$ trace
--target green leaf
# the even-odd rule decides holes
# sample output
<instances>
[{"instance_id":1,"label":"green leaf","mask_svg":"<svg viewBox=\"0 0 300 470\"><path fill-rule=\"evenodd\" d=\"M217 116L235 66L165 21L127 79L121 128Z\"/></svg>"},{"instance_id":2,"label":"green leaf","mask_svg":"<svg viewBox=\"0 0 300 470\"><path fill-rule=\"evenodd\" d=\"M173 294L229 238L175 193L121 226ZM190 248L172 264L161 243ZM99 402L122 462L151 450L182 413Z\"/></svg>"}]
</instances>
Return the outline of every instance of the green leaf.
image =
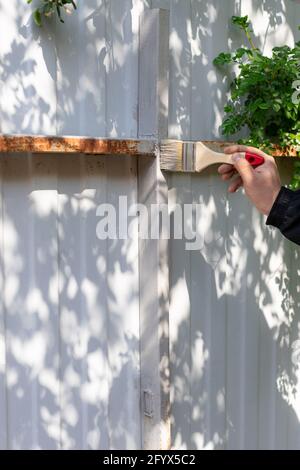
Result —
<instances>
[{"instance_id":1,"label":"green leaf","mask_svg":"<svg viewBox=\"0 0 300 470\"><path fill-rule=\"evenodd\" d=\"M242 48L238 48L235 54L235 58L238 59L242 58L246 53L249 57L249 55L251 56L252 55L252 51L250 49Z\"/></svg>"},{"instance_id":2,"label":"green leaf","mask_svg":"<svg viewBox=\"0 0 300 470\"><path fill-rule=\"evenodd\" d=\"M36 9L33 14L33 17L35 22L37 26L41 27L42 23L41 13L39 9Z\"/></svg>"},{"instance_id":3,"label":"green leaf","mask_svg":"<svg viewBox=\"0 0 300 470\"><path fill-rule=\"evenodd\" d=\"M265 109L269 109L269 104L267 103L260 103L259 106L259 108L265 110Z\"/></svg>"},{"instance_id":4,"label":"green leaf","mask_svg":"<svg viewBox=\"0 0 300 470\"><path fill-rule=\"evenodd\" d=\"M238 26L243 29L247 29L250 25L250 23L248 19L248 17L247 15L243 17L239 16L232 16L232 23Z\"/></svg>"},{"instance_id":5,"label":"green leaf","mask_svg":"<svg viewBox=\"0 0 300 470\"><path fill-rule=\"evenodd\" d=\"M279 112L281 107L280 106L278 103L274 103L273 106L273 108L275 112Z\"/></svg>"},{"instance_id":6,"label":"green leaf","mask_svg":"<svg viewBox=\"0 0 300 470\"><path fill-rule=\"evenodd\" d=\"M52 16L55 11L61 23L65 23L62 16L61 8L66 7L64 6L71 5L76 11L77 7L75 0L40 0L41 6L33 11L33 17L35 22L38 26L42 26L42 22L43 16L46 17ZM32 3L32 0L26 0L28 4ZM68 12L70 11L70 7L68 7Z\"/></svg>"},{"instance_id":7,"label":"green leaf","mask_svg":"<svg viewBox=\"0 0 300 470\"><path fill-rule=\"evenodd\" d=\"M213 60L213 64L217 66L222 66L226 64L232 63L233 60L232 57L231 53L226 53L222 52Z\"/></svg>"},{"instance_id":8,"label":"green leaf","mask_svg":"<svg viewBox=\"0 0 300 470\"><path fill-rule=\"evenodd\" d=\"M224 107L224 111L227 113L231 113L234 112L234 107L231 105L227 105Z\"/></svg>"}]
</instances>

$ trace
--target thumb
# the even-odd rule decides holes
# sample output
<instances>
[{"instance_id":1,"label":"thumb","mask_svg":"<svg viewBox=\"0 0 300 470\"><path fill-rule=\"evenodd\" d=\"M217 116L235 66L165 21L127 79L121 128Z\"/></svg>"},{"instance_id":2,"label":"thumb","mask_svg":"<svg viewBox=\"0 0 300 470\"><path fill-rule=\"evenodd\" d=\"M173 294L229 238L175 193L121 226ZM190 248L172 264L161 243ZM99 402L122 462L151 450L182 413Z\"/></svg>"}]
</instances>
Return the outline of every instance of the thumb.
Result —
<instances>
[{"instance_id":1,"label":"thumb","mask_svg":"<svg viewBox=\"0 0 300 470\"><path fill-rule=\"evenodd\" d=\"M234 153L232 156L232 161L234 166L240 175L243 181L244 185L248 185L252 183L253 180L255 175L254 170L250 163L245 159L245 154L246 153L243 152L239 153Z\"/></svg>"}]
</instances>

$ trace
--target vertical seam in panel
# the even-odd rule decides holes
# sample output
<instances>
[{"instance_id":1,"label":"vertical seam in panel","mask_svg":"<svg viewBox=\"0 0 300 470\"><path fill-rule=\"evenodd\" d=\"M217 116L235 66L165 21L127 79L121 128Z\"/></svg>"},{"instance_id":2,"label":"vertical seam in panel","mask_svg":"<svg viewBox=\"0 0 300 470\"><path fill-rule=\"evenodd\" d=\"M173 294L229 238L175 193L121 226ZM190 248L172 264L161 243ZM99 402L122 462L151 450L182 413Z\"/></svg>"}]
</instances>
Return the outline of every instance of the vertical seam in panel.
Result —
<instances>
[{"instance_id":1,"label":"vertical seam in panel","mask_svg":"<svg viewBox=\"0 0 300 470\"><path fill-rule=\"evenodd\" d=\"M189 413L189 438L188 448L192 447L191 446L192 440L192 411L193 409L192 390L192 333L191 329L192 323L192 316L193 312L192 305L192 275L191 265L192 261L191 250L189 250L188 260L189 262L189 274L188 287L190 307L189 318L189 343L188 347L189 353ZM188 138L191 139L191 127L192 105L192 70L193 72L192 59L189 65L189 134ZM189 176L189 190L192 206L193 207L192 177L191 173ZM192 7L191 0L189 0L189 11L190 21L192 21ZM193 209L192 210L191 230L193 230ZM191 43L189 44L190 54L192 55Z\"/></svg>"},{"instance_id":2,"label":"vertical seam in panel","mask_svg":"<svg viewBox=\"0 0 300 470\"><path fill-rule=\"evenodd\" d=\"M137 240L138 246L138 291L139 313L139 373L140 395L139 403L140 409L140 431L141 429L140 438L140 447L143 451L144 445L144 435L143 437L144 431L144 422L143 424L144 416L143 402L142 400L143 396L142 381L142 367L141 360L142 356L141 327L142 323L141 318L141 296L140 287L141 283L140 274L141 273L140 266L141 241L140 233L140 229L141 221L139 216L138 219L138 242ZM138 158L136 160L137 187L137 203L139 203L140 174L140 170ZM139 126L139 119L138 124Z\"/></svg>"},{"instance_id":3,"label":"vertical seam in panel","mask_svg":"<svg viewBox=\"0 0 300 470\"><path fill-rule=\"evenodd\" d=\"M224 383L225 391L224 389L225 397L224 401L225 405L225 430L224 451L228 448L229 429L228 422L229 424L228 409L228 345L229 325L228 302L228 294L225 297L225 329L224 333L225 337L225 372ZM228 250L228 245L229 225L228 221L229 217L229 202L228 193L226 193L226 213L227 213L225 230L226 236L225 244L226 268L227 268L228 259L229 255Z\"/></svg>"},{"instance_id":4,"label":"vertical seam in panel","mask_svg":"<svg viewBox=\"0 0 300 470\"><path fill-rule=\"evenodd\" d=\"M107 399L107 433L108 437L109 447L111 449L112 436L112 432L110 424L110 396L111 388L110 365L109 351L110 329L110 319L108 301L108 289L109 287L108 282L109 260L109 249L108 238L106 238L105 241L106 266L105 287L106 290L105 295L106 326L106 333L107 337L106 346L106 370L107 392L108 390ZM104 171L105 179L105 203L108 204L107 191L107 181L108 165L109 157L105 155L105 173Z\"/></svg>"},{"instance_id":5,"label":"vertical seam in panel","mask_svg":"<svg viewBox=\"0 0 300 470\"><path fill-rule=\"evenodd\" d=\"M247 274L247 260L246 262L244 275L245 275L244 281L243 296L245 296L242 312L241 321L242 321L241 336L242 341L241 346L241 374L242 378L241 382L240 399L240 408L239 412L242 431L241 440L241 450L245 449L246 441L245 413L246 402L246 390L245 386L246 382L246 336L247 338L246 329L247 308L248 302Z\"/></svg>"},{"instance_id":6,"label":"vertical seam in panel","mask_svg":"<svg viewBox=\"0 0 300 470\"><path fill-rule=\"evenodd\" d=\"M291 276L290 281L288 287L288 291L290 292L290 296L292 295L291 292L293 292L292 287L292 282L294 270L294 263L293 250L293 246L289 244L288 247L290 252L289 267L290 265ZM289 412L287 416L286 435L286 450L290 449L289 448L290 436L290 414ZM288 375L290 375L292 364L291 366L291 361L288 360L288 365L287 369ZM291 346L290 336L289 338L289 346ZM292 304L294 310L294 301Z\"/></svg>"},{"instance_id":7,"label":"vertical seam in panel","mask_svg":"<svg viewBox=\"0 0 300 470\"><path fill-rule=\"evenodd\" d=\"M192 366L193 368L192 359L192 317L193 313L192 298L192 266L191 268L193 258L191 252L193 250L189 250L189 274L188 287L190 307L189 318L189 343L188 347L189 351L189 415L189 438L188 448L191 448L192 440L192 416L193 410L192 387ZM189 44L189 50L191 59L189 65L189 100L188 104L189 108L189 132L188 139L191 140L192 118L192 74L193 70L192 59L192 50L190 42ZM189 187L190 201L189 201L192 205L192 212L191 229L193 232L193 204L194 200L193 196L192 185L193 178L191 174L189 176ZM192 5L191 0L189 0L189 9L190 23L192 20Z\"/></svg>"},{"instance_id":8,"label":"vertical seam in panel","mask_svg":"<svg viewBox=\"0 0 300 470\"><path fill-rule=\"evenodd\" d=\"M59 132L58 129L58 75L59 77L58 71L58 67L59 61L58 54L57 33L56 35L57 22L55 22L54 32L55 32L54 42L55 48L55 101L56 99L55 108L55 128L56 134L57 136Z\"/></svg>"},{"instance_id":9,"label":"vertical seam in panel","mask_svg":"<svg viewBox=\"0 0 300 470\"><path fill-rule=\"evenodd\" d=\"M141 291L140 287L141 283L140 257L141 249L141 244L140 229L141 221L139 216L138 218L138 271L139 293L139 354L140 376L140 418L141 440L141 449L143 450L144 446L143 427L144 429L143 419L144 413L142 399L142 374L141 359L142 355L141 328ZM139 203L139 198L138 200L139 192L140 170L139 165L137 160L137 203ZM139 98L138 100L138 107L139 105ZM138 127L139 125L139 119L138 121Z\"/></svg>"},{"instance_id":10,"label":"vertical seam in panel","mask_svg":"<svg viewBox=\"0 0 300 470\"><path fill-rule=\"evenodd\" d=\"M85 328L87 320L86 315L83 314L84 310L83 305L82 287L83 283L82 280L86 275L86 215L82 211L82 200L84 199L83 194L85 188L84 183L84 177L87 176L85 164L86 163L84 154L80 153L79 158L79 193L78 197L79 219L79 269L80 271L77 279L80 281L80 288L81 294L79 298L79 329L81 330ZM87 407L83 405L83 399L80 403L82 411L82 426L80 439L82 439L81 443L82 449L86 449L87 442L86 440L88 432L87 417L88 412ZM82 380L85 382L87 378L87 365L85 362L86 357L80 362L81 380L79 391L79 397L81 393ZM80 120L82 115L82 109L80 106ZM88 356L88 349L87 354Z\"/></svg>"},{"instance_id":11,"label":"vertical seam in panel","mask_svg":"<svg viewBox=\"0 0 300 470\"><path fill-rule=\"evenodd\" d=\"M7 371L7 358L8 354L7 333L7 316L6 299L6 295L2 295L3 317L3 333L5 352L5 356L4 379L5 406L6 430L6 449L9 450L9 423L8 400L8 394ZM1 163L2 170L1 175L1 216L2 220L1 233L1 238L2 260L1 267L3 283L2 287L4 294L6 290L5 287L6 282L5 269L4 244L4 222L5 218L4 207L4 166L5 161L2 160Z\"/></svg>"},{"instance_id":12,"label":"vertical seam in panel","mask_svg":"<svg viewBox=\"0 0 300 470\"><path fill-rule=\"evenodd\" d=\"M192 54L192 46L190 42L189 47L190 56L189 71L189 136L189 140L191 140L192 128L192 83L193 85L192 78L193 73ZM191 0L189 0L189 6L190 22L192 22L192 5ZM192 26L190 23L191 28L192 30Z\"/></svg>"},{"instance_id":13,"label":"vertical seam in panel","mask_svg":"<svg viewBox=\"0 0 300 470\"><path fill-rule=\"evenodd\" d=\"M138 35L137 42L137 58L138 56L137 63L137 111L136 109L137 115L137 123L136 127L137 137L138 139L140 136L140 118L139 120L140 112L140 50L141 46L140 33L141 16L139 17L138 26L138 32L137 37ZM137 161L137 189L138 191L139 170L139 166Z\"/></svg>"},{"instance_id":14,"label":"vertical seam in panel","mask_svg":"<svg viewBox=\"0 0 300 470\"><path fill-rule=\"evenodd\" d=\"M188 345L189 355L189 363L190 361L189 368L189 437L187 437L189 441L187 449L191 448L192 437L191 432L192 434L192 412L193 408L192 403L193 403L192 396L192 328L191 330L192 324L192 317L193 313L192 302L192 271L191 267L192 259L191 250L189 250L188 258L189 262L189 272L188 287L190 307L189 318L189 341ZM189 178L189 192L191 199L190 201L193 205L192 179L192 175L190 173ZM192 211L191 229L193 230L193 209Z\"/></svg>"},{"instance_id":15,"label":"vertical seam in panel","mask_svg":"<svg viewBox=\"0 0 300 470\"><path fill-rule=\"evenodd\" d=\"M35 261L33 255L35 248L36 235L35 218L33 211L31 210L32 202L30 205L30 198L28 194L29 204L29 209L28 220L29 218L28 230L29 234L28 249L30 255L29 272L29 279L27 296L35 285L35 276L36 272L35 265ZM37 385L36 380L33 384L31 399L32 400L31 415L34 424L31 431L32 433L32 444L34 443L35 447L38 443L38 415L37 410L38 404ZM36 157L33 153L26 153L27 164L27 168L29 171L28 178L30 193L31 195L34 190L34 161ZM37 322L36 318L33 322L35 332L38 328Z\"/></svg>"},{"instance_id":16,"label":"vertical seam in panel","mask_svg":"<svg viewBox=\"0 0 300 470\"><path fill-rule=\"evenodd\" d=\"M288 290L290 293L291 297L292 287L293 270L294 266L294 259L293 252L294 248L292 244L288 243L287 245L289 249L289 255L290 253L289 260L289 264L292 275L290 278L289 288ZM290 419L289 414L287 414L286 431L286 449L290 448L289 447L289 429L290 429L289 425ZM290 374L291 360L290 362L288 357L287 359L288 363L287 370L288 368L288 374ZM289 306L290 308L290 301L293 306L294 309L294 303L289 300ZM289 345L291 345L291 342L289 342Z\"/></svg>"},{"instance_id":17,"label":"vertical seam in panel","mask_svg":"<svg viewBox=\"0 0 300 470\"><path fill-rule=\"evenodd\" d=\"M228 405L228 365L228 346L229 324L228 301L228 294L225 297L225 317L224 346L225 357L224 364L225 369L224 372L224 385L225 389L224 392L225 396L224 398L225 408L224 415L225 419L224 434L224 442L223 447L225 451L226 447L227 449L229 432L228 431L228 425L229 421L227 413L228 413L227 407ZM226 235L225 244L226 268L228 267L229 262L228 258L229 258L228 244L229 226L229 196L227 191L226 193L225 206L226 220L225 231Z\"/></svg>"},{"instance_id":18,"label":"vertical seam in panel","mask_svg":"<svg viewBox=\"0 0 300 470\"><path fill-rule=\"evenodd\" d=\"M207 431L208 443L210 441L212 426L211 412L212 406L211 400L212 400L211 388L212 388L211 381L212 383L212 352L211 354L212 348L212 314L213 316L212 308L213 292L212 285L214 281L214 271L215 270L211 269L209 277L209 290L210 288L209 296L209 310L206 314L206 319L205 323L208 330L207 339L208 337L208 351L210 352L208 365L207 370L207 398L208 396L207 403L208 407L207 412ZM208 177L209 179L210 197L212 194L212 187L211 183L212 179L212 173L210 172Z\"/></svg>"},{"instance_id":19,"label":"vertical seam in panel","mask_svg":"<svg viewBox=\"0 0 300 470\"><path fill-rule=\"evenodd\" d=\"M257 442L256 446L257 450L260 450L260 405L261 407L260 400L260 366L261 344L261 340L262 336L261 327L261 316L259 311L258 314L258 341L257 368L257 379L258 377L257 384L257 434L256 432L257 438ZM259 281L259 285L261 283L260 279Z\"/></svg>"},{"instance_id":20,"label":"vertical seam in panel","mask_svg":"<svg viewBox=\"0 0 300 470\"><path fill-rule=\"evenodd\" d=\"M108 82L108 74L110 70L111 66L111 59L110 52L108 46L107 31L108 33L108 24L107 24L109 20L108 18L110 14L109 10L110 6L108 3L109 0L104 0L105 2L105 23L104 21L105 29L105 42L106 56L108 56L108 64L109 70L108 72L106 66L105 69L105 94L104 92L105 98L105 133L107 138L108 136L108 94L107 92L108 86L107 87Z\"/></svg>"},{"instance_id":21,"label":"vertical seam in panel","mask_svg":"<svg viewBox=\"0 0 300 470\"><path fill-rule=\"evenodd\" d=\"M106 329L106 359L105 364L106 370L105 370L107 390L106 417L107 433L109 448L111 447L111 439L110 416L110 388L109 365L109 324L108 301L108 281L107 276L109 261L108 241L107 238L104 242L105 250L104 248L105 258L106 263L105 266L106 271L105 282L105 313L106 317L105 321ZM107 94L108 72L105 66L104 83L104 95L105 101L104 105L105 113L105 136L108 137L108 103ZM108 53L107 35L108 29L108 8L109 10L108 0L104 0L104 29L105 47L106 57ZM104 172L105 192L105 203L107 203L107 164L108 156L103 156L104 168ZM110 66L110 61L108 57L109 68Z\"/></svg>"},{"instance_id":22,"label":"vertical seam in panel","mask_svg":"<svg viewBox=\"0 0 300 470\"><path fill-rule=\"evenodd\" d=\"M62 449L62 427L63 423L62 416L62 349L61 326L61 298L60 294L61 278L61 260L60 237L60 203L59 172L59 164L57 164L60 160L56 159L56 168L57 184L57 211L56 222L57 244L57 310L58 320L57 324L58 334L58 384L58 394L59 422L59 427L60 431L59 436L59 444L58 442L59 449Z\"/></svg>"},{"instance_id":23,"label":"vertical seam in panel","mask_svg":"<svg viewBox=\"0 0 300 470\"><path fill-rule=\"evenodd\" d=\"M141 267L140 263L141 259L141 238L140 234L141 222L140 217L138 217L138 271L139 293L139 353L140 378L139 383L140 381L140 423L141 435L140 446L143 451L144 447L144 420L143 397L143 389L142 366L141 362L142 356L142 340L141 342L142 334L141 327L142 323L141 314L141 288L140 290L141 282L141 271L140 267ZM140 166L137 158L137 201L139 204L140 184ZM138 122L139 125L139 119Z\"/></svg>"}]
</instances>

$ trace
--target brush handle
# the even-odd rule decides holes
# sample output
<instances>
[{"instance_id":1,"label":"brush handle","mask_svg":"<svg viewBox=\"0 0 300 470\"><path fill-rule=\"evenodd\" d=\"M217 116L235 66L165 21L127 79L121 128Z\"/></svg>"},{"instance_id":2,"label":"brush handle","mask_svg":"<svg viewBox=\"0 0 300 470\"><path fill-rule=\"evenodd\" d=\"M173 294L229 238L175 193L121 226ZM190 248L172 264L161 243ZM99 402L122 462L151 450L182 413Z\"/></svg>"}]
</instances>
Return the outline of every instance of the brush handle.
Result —
<instances>
[{"instance_id":1,"label":"brush handle","mask_svg":"<svg viewBox=\"0 0 300 470\"><path fill-rule=\"evenodd\" d=\"M206 167L216 163L220 164L224 163L228 164L233 165L232 156L231 154L228 154L216 152L207 147L201 142L197 142L196 147L195 170L199 172L206 168ZM265 159L261 156L253 152L247 152L240 152L253 168L256 168L264 163Z\"/></svg>"},{"instance_id":2,"label":"brush handle","mask_svg":"<svg viewBox=\"0 0 300 470\"><path fill-rule=\"evenodd\" d=\"M197 173L214 164L221 164L223 163L233 165L232 155L219 152L217 152L206 146L204 142L198 141L185 141L165 140L160 142L159 151L160 155L161 169L172 171L195 172ZM249 151L245 152L240 152L244 158L248 161L253 168L255 168L261 165L265 162L264 158L256 153Z\"/></svg>"},{"instance_id":3,"label":"brush handle","mask_svg":"<svg viewBox=\"0 0 300 470\"><path fill-rule=\"evenodd\" d=\"M252 152L238 152L243 155L244 155L244 157L250 164L253 168L256 168L264 163L265 161L264 157L263 157ZM219 164L220 163L227 163L232 165L233 164L232 159L232 155L230 154L220 153L214 152L214 158L217 158Z\"/></svg>"}]
</instances>

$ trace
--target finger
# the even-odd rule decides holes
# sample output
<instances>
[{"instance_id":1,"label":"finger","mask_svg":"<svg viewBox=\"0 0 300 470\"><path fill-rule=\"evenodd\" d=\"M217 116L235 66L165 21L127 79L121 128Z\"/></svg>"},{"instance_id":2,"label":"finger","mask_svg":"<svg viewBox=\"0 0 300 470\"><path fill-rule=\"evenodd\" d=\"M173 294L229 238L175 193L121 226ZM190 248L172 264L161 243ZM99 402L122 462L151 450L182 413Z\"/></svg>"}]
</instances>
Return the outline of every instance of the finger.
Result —
<instances>
[{"instance_id":1,"label":"finger","mask_svg":"<svg viewBox=\"0 0 300 470\"><path fill-rule=\"evenodd\" d=\"M265 151L264 153L262 150L255 147L237 144L234 144L236 145L225 147L225 149L224 150L226 154L241 152L252 152L257 154L258 155L265 155Z\"/></svg>"},{"instance_id":2,"label":"finger","mask_svg":"<svg viewBox=\"0 0 300 470\"><path fill-rule=\"evenodd\" d=\"M241 153L234 153L232 156L232 160L236 169L237 170L245 185L250 185L253 181L255 177L255 171L252 167L250 163L246 160L243 152Z\"/></svg>"},{"instance_id":3,"label":"finger","mask_svg":"<svg viewBox=\"0 0 300 470\"><path fill-rule=\"evenodd\" d=\"M239 152L251 152L263 157L267 160L275 161L274 160L274 158L263 151L262 150L255 147L236 144L231 146L225 147L224 152L227 154L231 154Z\"/></svg>"},{"instance_id":4,"label":"finger","mask_svg":"<svg viewBox=\"0 0 300 470\"><path fill-rule=\"evenodd\" d=\"M236 173L237 172L234 171L221 175L221 179L224 181L227 181L231 179Z\"/></svg>"},{"instance_id":5,"label":"finger","mask_svg":"<svg viewBox=\"0 0 300 470\"><path fill-rule=\"evenodd\" d=\"M232 172L233 170L234 172L234 168L233 165L227 164L223 164L218 168L218 172L220 175Z\"/></svg>"},{"instance_id":6,"label":"finger","mask_svg":"<svg viewBox=\"0 0 300 470\"><path fill-rule=\"evenodd\" d=\"M235 145L230 145L224 148L224 152L227 154L231 154L239 152L245 152L247 147L243 145L233 144Z\"/></svg>"},{"instance_id":7,"label":"finger","mask_svg":"<svg viewBox=\"0 0 300 470\"><path fill-rule=\"evenodd\" d=\"M239 188L243 186L243 182L240 176L238 176L230 185L228 189L229 192L232 193L236 192Z\"/></svg>"}]
</instances>

